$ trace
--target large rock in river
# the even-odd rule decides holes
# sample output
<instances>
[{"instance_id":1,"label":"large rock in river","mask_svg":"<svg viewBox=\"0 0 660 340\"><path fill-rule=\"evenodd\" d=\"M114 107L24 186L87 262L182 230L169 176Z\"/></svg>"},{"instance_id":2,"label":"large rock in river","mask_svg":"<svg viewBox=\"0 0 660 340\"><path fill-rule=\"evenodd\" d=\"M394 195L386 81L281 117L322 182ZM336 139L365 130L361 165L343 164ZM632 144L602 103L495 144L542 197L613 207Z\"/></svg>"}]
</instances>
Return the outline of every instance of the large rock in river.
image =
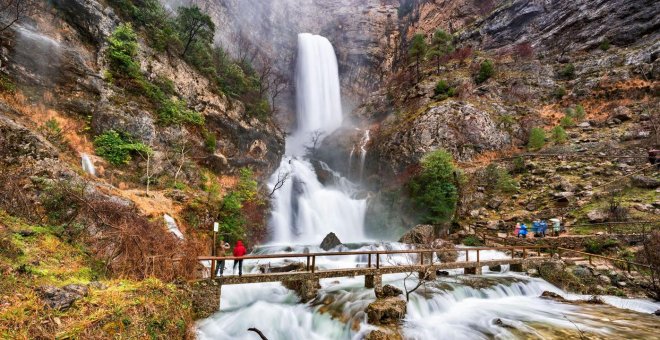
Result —
<instances>
[{"instance_id":1,"label":"large rock in river","mask_svg":"<svg viewBox=\"0 0 660 340\"><path fill-rule=\"evenodd\" d=\"M321 243L320 247L324 250L327 251L336 247L342 244L340 240L338 238L335 233L332 232L327 235L326 236Z\"/></svg>"},{"instance_id":2,"label":"large rock in river","mask_svg":"<svg viewBox=\"0 0 660 340\"><path fill-rule=\"evenodd\" d=\"M369 304L366 311L368 318L368 323L375 325L395 325L404 318L407 310L406 301L403 300L396 297L389 297L391 298L379 299Z\"/></svg>"}]
</instances>

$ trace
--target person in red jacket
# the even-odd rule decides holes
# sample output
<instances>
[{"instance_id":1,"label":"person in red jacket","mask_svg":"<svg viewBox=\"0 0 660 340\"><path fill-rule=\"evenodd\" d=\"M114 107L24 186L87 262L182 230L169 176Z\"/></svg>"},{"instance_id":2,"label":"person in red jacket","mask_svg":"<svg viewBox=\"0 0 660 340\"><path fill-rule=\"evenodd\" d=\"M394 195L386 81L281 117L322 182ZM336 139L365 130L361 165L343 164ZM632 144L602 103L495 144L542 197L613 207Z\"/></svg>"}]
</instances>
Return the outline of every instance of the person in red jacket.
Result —
<instances>
[{"instance_id":1,"label":"person in red jacket","mask_svg":"<svg viewBox=\"0 0 660 340\"><path fill-rule=\"evenodd\" d=\"M234 248L233 252L233 256L236 257L240 257L244 256L247 252L246 249L243 244L242 240L238 240ZM243 259L238 259L240 260L234 260L233 269L235 271L237 264L239 268L239 276L242 276L242 269Z\"/></svg>"}]
</instances>

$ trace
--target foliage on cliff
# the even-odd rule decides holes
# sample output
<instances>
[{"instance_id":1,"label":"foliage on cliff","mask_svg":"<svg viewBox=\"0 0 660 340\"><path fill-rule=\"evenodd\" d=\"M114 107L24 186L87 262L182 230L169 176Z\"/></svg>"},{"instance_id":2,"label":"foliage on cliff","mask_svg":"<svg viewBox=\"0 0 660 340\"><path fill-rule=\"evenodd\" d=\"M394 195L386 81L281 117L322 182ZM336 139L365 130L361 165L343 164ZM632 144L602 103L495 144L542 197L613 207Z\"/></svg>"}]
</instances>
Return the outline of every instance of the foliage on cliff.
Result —
<instances>
[{"instance_id":1,"label":"foliage on cliff","mask_svg":"<svg viewBox=\"0 0 660 340\"><path fill-rule=\"evenodd\" d=\"M444 150L439 150L426 155L421 162L421 170L408 185L411 197L414 202L423 215L422 219L424 223L437 224L451 220L455 210L458 197L457 185L460 177L460 174L454 166L452 156Z\"/></svg>"}]
</instances>

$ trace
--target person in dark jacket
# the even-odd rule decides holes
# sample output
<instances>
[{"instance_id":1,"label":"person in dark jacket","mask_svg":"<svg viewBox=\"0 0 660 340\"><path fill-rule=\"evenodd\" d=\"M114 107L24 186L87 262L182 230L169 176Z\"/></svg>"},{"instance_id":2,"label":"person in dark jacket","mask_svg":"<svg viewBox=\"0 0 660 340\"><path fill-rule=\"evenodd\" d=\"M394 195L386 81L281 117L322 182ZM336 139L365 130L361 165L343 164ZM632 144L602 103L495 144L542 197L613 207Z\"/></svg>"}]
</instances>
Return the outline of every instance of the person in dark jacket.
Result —
<instances>
[{"instance_id":1,"label":"person in dark jacket","mask_svg":"<svg viewBox=\"0 0 660 340\"><path fill-rule=\"evenodd\" d=\"M233 256L236 257L241 257L245 255L247 251L243 244L242 240L238 240L234 248L233 252ZM239 268L239 276L242 276L242 269L243 259L237 259L239 260L234 260L233 269L235 271L237 264Z\"/></svg>"},{"instance_id":2,"label":"person in dark jacket","mask_svg":"<svg viewBox=\"0 0 660 340\"><path fill-rule=\"evenodd\" d=\"M230 249L230 244L221 240L220 243L220 256L226 256L229 254L227 254ZM220 260L216 269L216 276L218 276L222 277L223 275L224 268L225 264L225 260Z\"/></svg>"}]
</instances>

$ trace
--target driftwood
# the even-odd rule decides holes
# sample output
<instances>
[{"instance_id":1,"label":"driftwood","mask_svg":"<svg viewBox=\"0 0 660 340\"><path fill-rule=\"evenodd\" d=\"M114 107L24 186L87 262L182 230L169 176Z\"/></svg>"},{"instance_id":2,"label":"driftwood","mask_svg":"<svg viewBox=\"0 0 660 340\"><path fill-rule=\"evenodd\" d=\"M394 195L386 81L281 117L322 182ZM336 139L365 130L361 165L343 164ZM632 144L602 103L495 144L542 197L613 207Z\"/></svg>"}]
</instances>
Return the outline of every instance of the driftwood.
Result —
<instances>
[{"instance_id":1,"label":"driftwood","mask_svg":"<svg viewBox=\"0 0 660 340\"><path fill-rule=\"evenodd\" d=\"M248 328L248 331L251 331L257 333L262 340L268 340L268 339L259 329L252 327L254 328Z\"/></svg>"}]
</instances>

